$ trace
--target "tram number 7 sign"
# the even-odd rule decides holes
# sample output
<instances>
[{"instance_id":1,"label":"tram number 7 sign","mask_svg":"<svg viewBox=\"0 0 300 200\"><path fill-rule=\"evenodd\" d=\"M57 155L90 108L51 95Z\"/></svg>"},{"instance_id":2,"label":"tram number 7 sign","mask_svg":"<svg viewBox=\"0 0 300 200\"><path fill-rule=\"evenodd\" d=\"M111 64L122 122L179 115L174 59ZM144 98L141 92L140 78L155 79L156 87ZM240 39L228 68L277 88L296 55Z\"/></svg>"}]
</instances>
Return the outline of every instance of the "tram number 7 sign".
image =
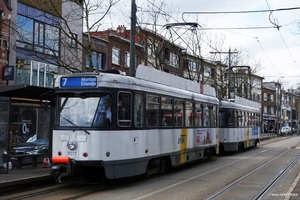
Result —
<instances>
[{"instance_id":1,"label":"tram number 7 sign","mask_svg":"<svg viewBox=\"0 0 300 200\"><path fill-rule=\"evenodd\" d=\"M89 76L91 77L62 77L60 81L60 85L62 88L67 87L72 87L72 88L76 87L80 88L81 87L96 87L97 85L97 78L93 76Z\"/></svg>"}]
</instances>

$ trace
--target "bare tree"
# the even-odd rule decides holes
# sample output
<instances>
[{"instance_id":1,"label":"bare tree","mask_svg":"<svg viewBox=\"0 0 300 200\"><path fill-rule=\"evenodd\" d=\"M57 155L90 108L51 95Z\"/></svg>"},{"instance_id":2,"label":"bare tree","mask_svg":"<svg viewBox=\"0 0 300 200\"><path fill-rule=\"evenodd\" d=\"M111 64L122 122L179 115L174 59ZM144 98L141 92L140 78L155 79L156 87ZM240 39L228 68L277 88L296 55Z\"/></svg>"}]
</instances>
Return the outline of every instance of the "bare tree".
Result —
<instances>
[{"instance_id":1,"label":"bare tree","mask_svg":"<svg viewBox=\"0 0 300 200\"><path fill-rule=\"evenodd\" d=\"M228 93L229 88L229 80L230 82L234 93L239 96L249 99L252 99L252 94L256 92L255 88L258 87L257 82L254 80L256 76L255 74L260 70L261 66L260 62L256 61L250 62L250 57L246 50L242 48L238 49L238 48L231 49L227 47L226 42L226 38L223 34L218 38L211 41L212 47L214 51L210 58L211 61L216 61L215 74L210 72L212 79L209 80L215 88L218 96L221 98L226 98ZM229 49L224 51L223 49ZM231 70L229 74L229 70Z\"/></svg>"},{"instance_id":2,"label":"bare tree","mask_svg":"<svg viewBox=\"0 0 300 200\"><path fill-rule=\"evenodd\" d=\"M146 65L149 65L157 69L164 70L165 62L165 50L167 49L171 50L176 51L176 43L171 41L171 37L168 33L167 27L165 25L175 18L171 15L172 11L172 6L168 5L165 1L161 0L158 2L155 0L147 1L145 5L138 6L137 11L138 9L137 15L138 14L137 20L138 20L137 24L141 29L141 36L144 43L145 47L144 47L146 51L142 58L146 63Z\"/></svg>"}]
</instances>

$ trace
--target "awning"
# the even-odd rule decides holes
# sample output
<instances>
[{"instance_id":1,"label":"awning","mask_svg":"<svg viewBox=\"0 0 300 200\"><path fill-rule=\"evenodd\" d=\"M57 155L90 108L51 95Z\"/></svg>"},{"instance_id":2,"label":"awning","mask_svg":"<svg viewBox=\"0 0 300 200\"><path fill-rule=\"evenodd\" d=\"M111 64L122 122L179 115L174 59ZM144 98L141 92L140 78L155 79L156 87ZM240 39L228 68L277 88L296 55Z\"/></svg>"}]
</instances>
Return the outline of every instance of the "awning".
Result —
<instances>
[{"instance_id":1,"label":"awning","mask_svg":"<svg viewBox=\"0 0 300 200\"><path fill-rule=\"evenodd\" d=\"M19 98L36 99L51 100L52 95L50 94L53 94L54 90L53 88L48 88L36 86L22 85L9 85L7 86L0 86L0 96L12 97Z\"/></svg>"}]
</instances>

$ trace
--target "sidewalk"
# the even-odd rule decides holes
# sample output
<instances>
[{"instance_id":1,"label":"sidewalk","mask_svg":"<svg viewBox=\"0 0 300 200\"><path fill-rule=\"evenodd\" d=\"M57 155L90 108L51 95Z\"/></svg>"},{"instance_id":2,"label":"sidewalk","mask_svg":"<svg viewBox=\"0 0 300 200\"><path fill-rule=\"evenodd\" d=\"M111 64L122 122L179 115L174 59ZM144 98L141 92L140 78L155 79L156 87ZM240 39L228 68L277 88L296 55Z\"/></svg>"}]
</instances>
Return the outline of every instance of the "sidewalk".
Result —
<instances>
[{"instance_id":1,"label":"sidewalk","mask_svg":"<svg viewBox=\"0 0 300 200\"><path fill-rule=\"evenodd\" d=\"M14 185L29 183L37 180L48 179L50 178L50 168L44 168L42 164L38 164L38 166L36 168L31 166L25 166L21 169L13 169L8 171L8 174L0 174L0 189L6 187Z\"/></svg>"}]
</instances>

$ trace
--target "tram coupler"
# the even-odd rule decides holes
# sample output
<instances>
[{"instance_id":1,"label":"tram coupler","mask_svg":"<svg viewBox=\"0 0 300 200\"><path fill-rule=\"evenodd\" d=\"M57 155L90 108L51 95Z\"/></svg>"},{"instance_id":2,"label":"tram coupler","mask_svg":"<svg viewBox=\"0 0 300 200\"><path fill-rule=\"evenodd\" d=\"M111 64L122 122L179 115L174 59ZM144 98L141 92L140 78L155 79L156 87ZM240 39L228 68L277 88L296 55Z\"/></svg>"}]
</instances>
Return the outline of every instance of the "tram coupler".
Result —
<instances>
[{"instance_id":1,"label":"tram coupler","mask_svg":"<svg viewBox=\"0 0 300 200\"><path fill-rule=\"evenodd\" d=\"M75 171L76 163L73 159L72 161L69 157L58 157L60 158L55 157L57 158L52 158L52 163L50 175L57 177L57 180L60 184L61 182L61 178L66 177L70 177L74 176Z\"/></svg>"}]
</instances>

